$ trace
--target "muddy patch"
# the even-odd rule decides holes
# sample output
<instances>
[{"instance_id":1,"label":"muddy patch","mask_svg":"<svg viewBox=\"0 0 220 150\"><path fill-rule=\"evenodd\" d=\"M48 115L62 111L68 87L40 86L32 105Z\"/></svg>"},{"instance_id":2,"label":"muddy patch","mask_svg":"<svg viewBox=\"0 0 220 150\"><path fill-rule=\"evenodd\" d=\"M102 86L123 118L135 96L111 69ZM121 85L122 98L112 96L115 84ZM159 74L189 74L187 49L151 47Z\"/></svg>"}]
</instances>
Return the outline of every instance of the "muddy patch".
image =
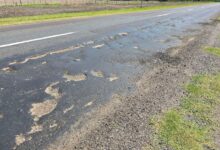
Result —
<instances>
[{"instance_id":1,"label":"muddy patch","mask_svg":"<svg viewBox=\"0 0 220 150\"><path fill-rule=\"evenodd\" d=\"M72 75L68 73L65 73L63 76L64 79L66 79L66 82L73 81L77 82L82 81L87 79L87 75L83 73L79 73L79 74Z\"/></svg>"},{"instance_id":2,"label":"muddy patch","mask_svg":"<svg viewBox=\"0 0 220 150\"><path fill-rule=\"evenodd\" d=\"M93 70L92 69L91 74L96 77L103 78L104 77L104 73L101 71L97 70Z\"/></svg>"}]
</instances>

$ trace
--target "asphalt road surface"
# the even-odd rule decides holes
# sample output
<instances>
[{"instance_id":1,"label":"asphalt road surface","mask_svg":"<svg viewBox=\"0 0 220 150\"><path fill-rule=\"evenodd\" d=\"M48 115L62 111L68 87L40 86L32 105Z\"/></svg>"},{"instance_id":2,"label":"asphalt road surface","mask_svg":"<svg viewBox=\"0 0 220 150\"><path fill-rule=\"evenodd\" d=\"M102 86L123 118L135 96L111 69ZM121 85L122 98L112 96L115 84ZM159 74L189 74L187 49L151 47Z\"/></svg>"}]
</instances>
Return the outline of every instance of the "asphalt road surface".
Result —
<instances>
[{"instance_id":1,"label":"asphalt road surface","mask_svg":"<svg viewBox=\"0 0 220 150\"><path fill-rule=\"evenodd\" d=\"M96 107L111 99L114 94L127 95L135 90L135 80L151 67L148 62L157 53L164 52L169 48L181 45L183 37L195 34L201 30L203 25L208 22L216 15L220 12L220 4L208 4L204 5L158 11L145 12L80 19L41 23L36 24L5 27L0 28L0 150L17 149L42 149L65 132L87 113Z\"/></svg>"}]
</instances>

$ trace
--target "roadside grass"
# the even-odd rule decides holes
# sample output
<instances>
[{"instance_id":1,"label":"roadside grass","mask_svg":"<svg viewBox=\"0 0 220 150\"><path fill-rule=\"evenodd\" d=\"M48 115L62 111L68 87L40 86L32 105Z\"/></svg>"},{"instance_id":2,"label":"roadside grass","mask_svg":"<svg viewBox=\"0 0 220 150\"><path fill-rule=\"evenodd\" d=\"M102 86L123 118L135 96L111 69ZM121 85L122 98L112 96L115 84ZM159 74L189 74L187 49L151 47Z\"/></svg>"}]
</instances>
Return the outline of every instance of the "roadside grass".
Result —
<instances>
[{"instance_id":1,"label":"roadside grass","mask_svg":"<svg viewBox=\"0 0 220 150\"><path fill-rule=\"evenodd\" d=\"M215 55L220 56L220 48L216 47L206 47L205 50L206 51L210 53Z\"/></svg>"},{"instance_id":2,"label":"roadside grass","mask_svg":"<svg viewBox=\"0 0 220 150\"><path fill-rule=\"evenodd\" d=\"M216 117L213 114L217 107L220 106L220 73L215 75L199 75L194 77L190 83L186 86L186 90L188 94L186 97L184 97L179 107L169 110L164 113L162 117L157 117L153 121L158 137L164 144L168 145L171 149L178 150L196 150L211 149L215 149L214 140L212 136L214 130L217 126L218 123L214 121Z\"/></svg>"},{"instance_id":3,"label":"roadside grass","mask_svg":"<svg viewBox=\"0 0 220 150\"><path fill-rule=\"evenodd\" d=\"M91 11L89 12L80 12L64 13L52 14L48 14L32 16L11 17L5 18L0 18L0 26L13 25L30 23L46 21L55 20L65 19L76 18L92 17L97 16L111 15L118 14L123 14L135 12L149 11L156 10L161 10L174 8L192 6L205 4L201 2L193 2L191 3L184 3L169 5L165 5L151 6L140 8L139 7L133 8L120 9L110 10ZM58 7L59 5L60 4L55 4L55 7Z\"/></svg>"}]
</instances>

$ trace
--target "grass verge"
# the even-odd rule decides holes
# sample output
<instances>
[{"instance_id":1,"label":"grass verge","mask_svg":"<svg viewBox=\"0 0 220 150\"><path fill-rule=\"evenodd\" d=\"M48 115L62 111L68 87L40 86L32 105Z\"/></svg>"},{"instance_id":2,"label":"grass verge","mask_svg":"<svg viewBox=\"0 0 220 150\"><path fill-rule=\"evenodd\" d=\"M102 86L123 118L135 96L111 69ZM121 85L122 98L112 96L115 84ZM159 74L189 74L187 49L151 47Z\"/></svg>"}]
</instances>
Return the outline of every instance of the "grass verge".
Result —
<instances>
[{"instance_id":1,"label":"grass verge","mask_svg":"<svg viewBox=\"0 0 220 150\"><path fill-rule=\"evenodd\" d=\"M206 51L210 53L215 55L220 56L220 48L216 47L206 47L205 50Z\"/></svg>"},{"instance_id":2,"label":"grass verge","mask_svg":"<svg viewBox=\"0 0 220 150\"><path fill-rule=\"evenodd\" d=\"M78 12L68 13L50 14L41 15L31 16L14 17L4 18L0 18L0 26L13 25L21 24L38 22L52 20L64 19L75 18L89 17L98 16L109 15L118 14L122 14L136 12L146 11L159 10L175 8L182 7L205 4L203 3L184 3L186 4L179 3L181 4L169 5L171 6L167 5L152 6L141 8L129 8L125 9L107 10L96 11L84 12Z\"/></svg>"},{"instance_id":3,"label":"grass verge","mask_svg":"<svg viewBox=\"0 0 220 150\"><path fill-rule=\"evenodd\" d=\"M217 127L217 123L213 114L217 107L220 106L220 74L215 75L201 75L194 77L190 83L186 87L186 91L188 92L188 96L183 99L181 104L178 108L172 109L168 111L161 117L154 120L154 124L158 135L160 140L166 145L168 145L171 149L178 150L196 150L211 149L215 149L214 139L212 138L213 130Z\"/></svg>"}]
</instances>

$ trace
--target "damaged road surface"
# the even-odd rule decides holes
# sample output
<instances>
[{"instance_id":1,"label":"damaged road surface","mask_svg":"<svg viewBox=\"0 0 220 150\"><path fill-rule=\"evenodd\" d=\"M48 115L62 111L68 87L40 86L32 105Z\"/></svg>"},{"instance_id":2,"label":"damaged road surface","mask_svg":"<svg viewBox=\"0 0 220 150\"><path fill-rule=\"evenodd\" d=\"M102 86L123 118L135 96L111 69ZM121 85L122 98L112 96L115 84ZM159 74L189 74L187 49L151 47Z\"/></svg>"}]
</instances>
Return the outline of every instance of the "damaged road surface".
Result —
<instances>
[{"instance_id":1,"label":"damaged road surface","mask_svg":"<svg viewBox=\"0 0 220 150\"><path fill-rule=\"evenodd\" d=\"M154 62L154 58L158 57L168 49L186 44L184 38L192 36L201 32L204 24L208 24L220 11L220 4L207 4L203 5L158 11L133 13L128 14L99 17L51 22L28 25L5 27L0 28L0 149L4 150L13 149L50 149L51 145L58 139L68 133L74 134L87 123L88 118L96 118L90 114L105 105L101 111L104 115L111 111L111 105L106 105L109 101L113 101L121 97L132 95L137 89L137 81L144 73L153 69L150 62ZM179 61L178 59L168 60L174 63ZM160 59L169 59L164 56Z\"/></svg>"}]
</instances>

